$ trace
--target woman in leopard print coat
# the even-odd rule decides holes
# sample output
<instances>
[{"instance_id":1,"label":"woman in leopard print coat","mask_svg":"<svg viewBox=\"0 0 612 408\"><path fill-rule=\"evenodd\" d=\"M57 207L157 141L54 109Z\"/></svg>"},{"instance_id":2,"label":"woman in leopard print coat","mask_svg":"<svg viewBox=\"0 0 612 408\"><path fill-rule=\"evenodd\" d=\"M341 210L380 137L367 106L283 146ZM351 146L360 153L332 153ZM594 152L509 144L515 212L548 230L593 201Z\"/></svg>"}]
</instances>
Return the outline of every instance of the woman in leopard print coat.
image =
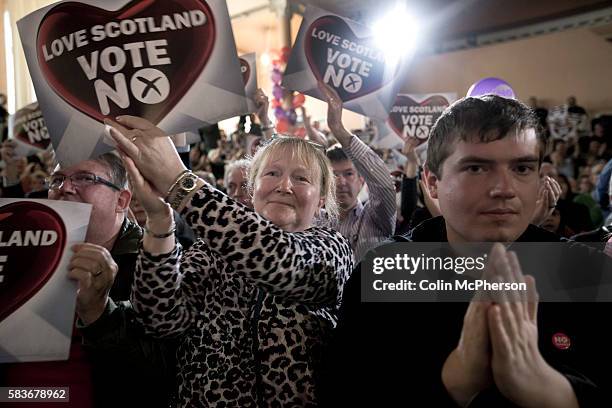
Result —
<instances>
[{"instance_id":1,"label":"woman in leopard print coat","mask_svg":"<svg viewBox=\"0 0 612 408\"><path fill-rule=\"evenodd\" d=\"M253 192L254 212L198 179L198 189L183 205L181 213L200 239L185 253L172 236L160 239L146 233L136 269L132 299L140 320L151 334L162 337L180 337L182 341L177 354L179 374L179 396L182 407L207 406L263 407L316 406L315 377L323 347L335 323L343 286L352 269L352 256L349 244L337 231L311 226L324 203L328 212L334 213L334 180L325 153L304 140L292 138L279 138L260 149L254 158L249 177ZM170 220L164 228L159 215L168 209L152 192L149 183L161 191L168 188L150 182L163 175L147 159L159 138L149 137L147 145L129 141L140 122L136 121L130 129L116 125L127 138L113 133L124 152L135 158L136 165L127 159L135 194L147 211L150 231L164 231L170 226ZM136 133L145 138L150 131Z\"/></svg>"}]
</instances>

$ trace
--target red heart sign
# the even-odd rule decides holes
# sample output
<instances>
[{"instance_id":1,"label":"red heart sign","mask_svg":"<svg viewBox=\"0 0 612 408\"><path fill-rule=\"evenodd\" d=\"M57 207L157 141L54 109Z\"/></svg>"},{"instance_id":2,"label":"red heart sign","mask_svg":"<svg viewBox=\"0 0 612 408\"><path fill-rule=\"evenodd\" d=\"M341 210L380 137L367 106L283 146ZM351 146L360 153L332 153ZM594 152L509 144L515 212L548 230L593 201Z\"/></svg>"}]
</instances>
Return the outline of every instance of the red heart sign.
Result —
<instances>
[{"instance_id":1,"label":"red heart sign","mask_svg":"<svg viewBox=\"0 0 612 408\"><path fill-rule=\"evenodd\" d=\"M75 108L98 121L102 121L106 117L128 114L143 117L156 124L180 101L207 64L214 46L216 33L214 19L211 9L204 0L135 0L115 12L76 2L61 3L51 9L42 19L37 36L37 59L46 80L57 94Z\"/></svg>"},{"instance_id":2,"label":"red heart sign","mask_svg":"<svg viewBox=\"0 0 612 408\"><path fill-rule=\"evenodd\" d=\"M250 70L251 72L250 66L248 62L242 58L239 58L240 65L240 69L242 74L242 77L245 87L250 77Z\"/></svg>"},{"instance_id":3,"label":"red heart sign","mask_svg":"<svg viewBox=\"0 0 612 408\"><path fill-rule=\"evenodd\" d=\"M317 80L325 82L333 87L343 101L348 101L376 91L393 80L399 71L399 63L393 75L384 76L386 66L384 53L375 45L372 38L358 38L344 20L336 16L325 16L317 19L311 24L306 32L304 43L305 52L308 63Z\"/></svg>"},{"instance_id":4,"label":"red heart sign","mask_svg":"<svg viewBox=\"0 0 612 408\"><path fill-rule=\"evenodd\" d=\"M60 216L51 208L40 203L23 201L11 203L0 208L0 322L31 298L41 289L54 273L61 259L66 243L66 233L65 226Z\"/></svg>"},{"instance_id":5,"label":"red heart sign","mask_svg":"<svg viewBox=\"0 0 612 408\"><path fill-rule=\"evenodd\" d=\"M397 135L403 139L406 137L416 137L422 143L427 140L431 128L444 109L449 106L448 100L444 97L440 95L433 95L419 103L409 96L405 95L397 95L396 100L390 112L387 122ZM403 132L406 125L406 134Z\"/></svg>"},{"instance_id":6,"label":"red heart sign","mask_svg":"<svg viewBox=\"0 0 612 408\"><path fill-rule=\"evenodd\" d=\"M14 116L13 123L13 135L14 139L33 147L41 150L45 150L49 146L50 140L47 128L41 111L39 108L38 103L33 103L17 111Z\"/></svg>"}]
</instances>

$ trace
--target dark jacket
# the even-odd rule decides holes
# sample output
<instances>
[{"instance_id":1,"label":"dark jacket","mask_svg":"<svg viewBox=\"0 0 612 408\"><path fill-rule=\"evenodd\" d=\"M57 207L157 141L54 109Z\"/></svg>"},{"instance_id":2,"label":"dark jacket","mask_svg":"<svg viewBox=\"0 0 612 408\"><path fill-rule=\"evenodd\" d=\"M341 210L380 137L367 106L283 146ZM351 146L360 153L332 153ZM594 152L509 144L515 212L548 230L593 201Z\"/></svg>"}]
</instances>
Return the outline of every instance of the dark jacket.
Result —
<instances>
[{"instance_id":1,"label":"dark jacket","mask_svg":"<svg viewBox=\"0 0 612 408\"><path fill-rule=\"evenodd\" d=\"M136 320L129 298L138 251L143 232L139 226L125 219L120 234L111 251L112 256L118 266L118 272L110 294L110 298L104 313L97 321L86 327L79 327L83 340L83 345L92 364L95 407L136 407L140 406L165 408L172 406L176 390L175 345L173 341L154 339L146 335Z\"/></svg>"},{"instance_id":2,"label":"dark jacket","mask_svg":"<svg viewBox=\"0 0 612 408\"><path fill-rule=\"evenodd\" d=\"M346 286L338 325L333 342L327 352L320 386L322 406L372 406L457 407L441 382L441 373L444 362L459 340L467 303L361 303L361 268L359 264ZM606 372L611 356L604 331L612 309L608 304L568 303L540 303L538 313L540 351L547 361L566 376L576 392L581 407L611 406L609 394L611 378ZM445 224L441 216L423 222L407 236L394 237L394 242L447 242ZM493 387L478 395L469 407L496 407L513 406ZM534 226L530 226L517 241L528 242L560 242L560 237ZM568 350L560 350L552 345L552 336L559 332L567 334L573 342Z\"/></svg>"}]
</instances>

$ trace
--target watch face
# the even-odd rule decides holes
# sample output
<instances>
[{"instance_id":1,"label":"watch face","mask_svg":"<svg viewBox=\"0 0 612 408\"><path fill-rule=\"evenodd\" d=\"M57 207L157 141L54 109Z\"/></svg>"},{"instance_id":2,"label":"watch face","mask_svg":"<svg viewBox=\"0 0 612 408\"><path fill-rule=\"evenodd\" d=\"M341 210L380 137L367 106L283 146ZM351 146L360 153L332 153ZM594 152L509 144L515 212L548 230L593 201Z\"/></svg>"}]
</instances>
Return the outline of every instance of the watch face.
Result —
<instances>
[{"instance_id":1,"label":"watch face","mask_svg":"<svg viewBox=\"0 0 612 408\"><path fill-rule=\"evenodd\" d=\"M191 177L187 177L182 180L181 186L183 189L190 190L194 188L196 184L195 179L196 178Z\"/></svg>"}]
</instances>

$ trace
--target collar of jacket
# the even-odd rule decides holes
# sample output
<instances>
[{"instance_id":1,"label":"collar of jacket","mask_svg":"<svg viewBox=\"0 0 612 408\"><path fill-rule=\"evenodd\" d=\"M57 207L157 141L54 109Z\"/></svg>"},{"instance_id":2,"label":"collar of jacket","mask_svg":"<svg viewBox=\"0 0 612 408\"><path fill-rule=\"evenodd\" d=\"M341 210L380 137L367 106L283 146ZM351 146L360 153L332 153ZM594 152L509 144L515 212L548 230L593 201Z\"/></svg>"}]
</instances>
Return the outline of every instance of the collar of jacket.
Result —
<instances>
[{"instance_id":1,"label":"collar of jacket","mask_svg":"<svg viewBox=\"0 0 612 408\"><path fill-rule=\"evenodd\" d=\"M110 251L113 258L118 255L137 253L140 241L143 235L143 231L141 227L135 223L126 218L124 220L118 236L111 251Z\"/></svg>"},{"instance_id":2,"label":"collar of jacket","mask_svg":"<svg viewBox=\"0 0 612 408\"><path fill-rule=\"evenodd\" d=\"M395 242L447 242L446 224L443 217L441 216L424 221L405 235L392 237ZM564 238L560 237L555 234L538 227L530 224L520 237L515 242L555 242L568 241Z\"/></svg>"}]
</instances>

